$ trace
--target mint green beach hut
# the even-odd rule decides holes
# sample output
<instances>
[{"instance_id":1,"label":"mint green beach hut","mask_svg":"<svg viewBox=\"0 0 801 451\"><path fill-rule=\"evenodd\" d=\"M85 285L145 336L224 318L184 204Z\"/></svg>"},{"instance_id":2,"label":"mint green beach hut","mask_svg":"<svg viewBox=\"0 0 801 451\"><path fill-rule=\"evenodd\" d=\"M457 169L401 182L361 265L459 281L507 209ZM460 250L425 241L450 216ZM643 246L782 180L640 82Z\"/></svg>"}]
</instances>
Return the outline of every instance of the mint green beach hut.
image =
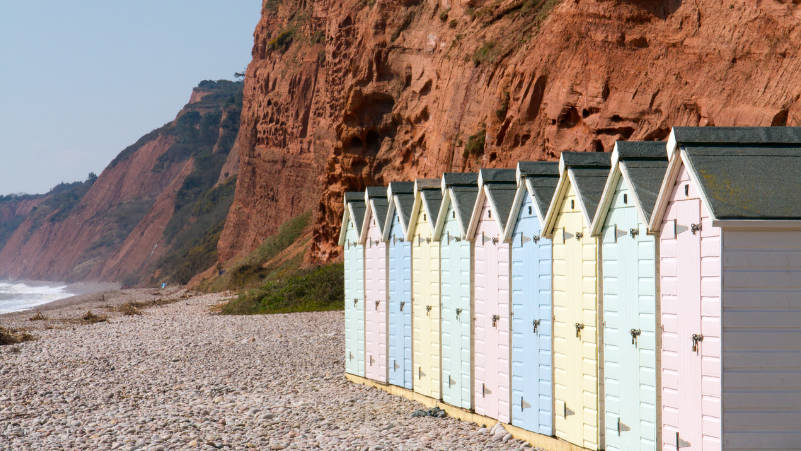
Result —
<instances>
[{"instance_id":1,"label":"mint green beach hut","mask_svg":"<svg viewBox=\"0 0 801 451\"><path fill-rule=\"evenodd\" d=\"M347 373L363 377L365 376L365 353L364 262L364 248L360 239L366 209L364 192L346 192L344 198L344 210L339 241L339 245L343 247L344 261L345 344L345 368Z\"/></svg>"}]
</instances>

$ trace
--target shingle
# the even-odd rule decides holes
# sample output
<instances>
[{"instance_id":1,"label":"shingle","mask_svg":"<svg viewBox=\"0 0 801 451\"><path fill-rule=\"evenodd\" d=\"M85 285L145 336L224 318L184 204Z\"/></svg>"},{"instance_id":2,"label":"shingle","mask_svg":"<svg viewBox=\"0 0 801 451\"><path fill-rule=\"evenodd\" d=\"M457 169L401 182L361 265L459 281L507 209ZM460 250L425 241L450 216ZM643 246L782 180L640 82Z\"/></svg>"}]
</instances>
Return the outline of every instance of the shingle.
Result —
<instances>
[{"instance_id":1,"label":"shingle","mask_svg":"<svg viewBox=\"0 0 801 451\"><path fill-rule=\"evenodd\" d=\"M629 177L629 181L643 209L644 216L649 220L654 208L661 184L668 166L666 142L656 141L643 142L631 141L617 141L616 146L618 160L625 170Z\"/></svg>"},{"instance_id":2,"label":"shingle","mask_svg":"<svg viewBox=\"0 0 801 451\"><path fill-rule=\"evenodd\" d=\"M550 175L558 177L559 175L559 166L558 162L534 161L520 161L518 164L518 171L520 175L525 177L537 175Z\"/></svg>"},{"instance_id":3,"label":"shingle","mask_svg":"<svg viewBox=\"0 0 801 451\"><path fill-rule=\"evenodd\" d=\"M364 192L358 191L360 192L356 192L348 191L350 192L345 192L345 194L344 198L346 203L353 201L363 201L364 199Z\"/></svg>"},{"instance_id":4,"label":"shingle","mask_svg":"<svg viewBox=\"0 0 801 451\"><path fill-rule=\"evenodd\" d=\"M472 211L478 195L478 187L476 185L471 187L465 186L458 186L450 188L450 192L452 196L451 200L464 228L461 232L466 233L466 228L469 224Z\"/></svg>"},{"instance_id":5,"label":"shingle","mask_svg":"<svg viewBox=\"0 0 801 451\"><path fill-rule=\"evenodd\" d=\"M372 206L380 234L383 235L386 224L386 219L389 205L388 201L385 196L384 198L376 198L371 200Z\"/></svg>"},{"instance_id":6,"label":"shingle","mask_svg":"<svg viewBox=\"0 0 801 451\"><path fill-rule=\"evenodd\" d=\"M478 173L472 172L474 173L444 173L443 176L444 182L446 186L471 185L476 185L478 181Z\"/></svg>"},{"instance_id":7,"label":"shingle","mask_svg":"<svg viewBox=\"0 0 801 451\"><path fill-rule=\"evenodd\" d=\"M689 163L699 177L699 181L709 203L713 215L719 219L801 219L801 144L789 145L784 147L730 146L688 146L681 142L685 148Z\"/></svg>"},{"instance_id":8,"label":"shingle","mask_svg":"<svg viewBox=\"0 0 801 451\"><path fill-rule=\"evenodd\" d=\"M513 169L480 169L480 176L483 183L516 183L516 171Z\"/></svg>"},{"instance_id":9,"label":"shingle","mask_svg":"<svg viewBox=\"0 0 801 451\"><path fill-rule=\"evenodd\" d=\"M572 171L576 186L575 187L577 195L584 206L589 216L589 221L593 220L604 189L609 172L609 168L574 167L569 170Z\"/></svg>"},{"instance_id":10,"label":"shingle","mask_svg":"<svg viewBox=\"0 0 801 451\"><path fill-rule=\"evenodd\" d=\"M526 180L527 184L534 193L537 207L540 213L540 217L544 218L546 215L554 194L556 188L560 177L546 176L536 176L534 177L527 177Z\"/></svg>"},{"instance_id":11,"label":"shingle","mask_svg":"<svg viewBox=\"0 0 801 451\"><path fill-rule=\"evenodd\" d=\"M706 145L725 144L747 145L752 144L762 145L769 144L801 144L801 127L674 127L672 133L677 143L684 145L693 145L702 144Z\"/></svg>"},{"instance_id":12,"label":"shingle","mask_svg":"<svg viewBox=\"0 0 801 451\"><path fill-rule=\"evenodd\" d=\"M667 160L667 151L665 142L657 141L618 141L616 145L619 161L630 159L648 159Z\"/></svg>"},{"instance_id":13,"label":"shingle","mask_svg":"<svg viewBox=\"0 0 801 451\"><path fill-rule=\"evenodd\" d=\"M423 189L420 190L423 203L430 217L431 224L435 224L436 222L442 200L442 191L439 189Z\"/></svg>"},{"instance_id":14,"label":"shingle","mask_svg":"<svg viewBox=\"0 0 801 451\"><path fill-rule=\"evenodd\" d=\"M355 225L356 229L357 235L361 236L366 208L365 204L363 200L359 201L349 201L353 215L352 219Z\"/></svg>"},{"instance_id":15,"label":"shingle","mask_svg":"<svg viewBox=\"0 0 801 451\"><path fill-rule=\"evenodd\" d=\"M487 184L487 190L490 200L497 210L498 219L501 225L499 229L504 230L510 214L516 193L516 186L511 184L504 183L504 184Z\"/></svg>"},{"instance_id":16,"label":"shingle","mask_svg":"<svg viewBox=\"0 0 801 451\"><path fill-rule=\"evenodd\" d=\"M661 185L663 179L668 166L668 159L662 160L627 160L621 164L624 165L630 181L643 209L646 221L650 221L650 217L653 212Z\"/></svg>"},{"instance_id":17,"label":"shingle","mask_svg":"<svg viewBox=\"0 0 801 451\"><path fill-rule=\"evenodd\" d=\"M576 168L583 167L608 168L611 166L611 153L597 152L581 152L567 151L561 153L561 158L566 167L572 167Z\"/></svg>"},{"instance_id":18,"label":"shingle","mask_svg":"<svg viewBox=\"0 0 801 451\"><path fill-rule=\"evenodd\" d=\"M413 194L414 190L414 182L410 182L390 182L389 187L393 194Z\"/></svg>"},{"instance_id":19,"label":"shingle","mask_svg":"<svg viewBox=\"0 0 801 451\"><path fill-rule=\"evenodd\" d=\"M371 199L374 198L387 198L387 188L379 186L371 186L366 188L367 197Z\"/></svg>"},{"instance_id":20,"label":"shingle","mask_svg":"<svg viewBox=\"0 0 801 451\"><path fill-rule=\"evenodd\" d=\"M410 218L414 203L414 194L398 194L393 196L397 199L396 206L398 209L398 213L402 223L408 228Z\"/></svg>"}]
</instances>

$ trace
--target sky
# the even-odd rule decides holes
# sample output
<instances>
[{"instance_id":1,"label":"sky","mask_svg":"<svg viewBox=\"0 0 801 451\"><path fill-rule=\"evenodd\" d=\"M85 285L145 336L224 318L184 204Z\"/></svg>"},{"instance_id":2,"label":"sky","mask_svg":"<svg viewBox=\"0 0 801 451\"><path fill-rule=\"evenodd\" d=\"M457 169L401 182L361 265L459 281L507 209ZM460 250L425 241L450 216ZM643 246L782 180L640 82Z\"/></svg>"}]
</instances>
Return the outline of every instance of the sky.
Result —
<instances>
[{"instance_id":1,"label":"sky","mask_svg":"<svg viewBox=\"0 0 801 451\"><path fill-rule=\"evenodd\" d=\"M117 154L144 134L172 120L189 98L192 88L205 79L233 79L234 72L243 72L250 60L253 32L260 17L261 0L137 0L125 1L91 0L70 1L52 0L2 0L0 18L0 194L46 192L58 183L85 180L90 172L99 173Z\"/></svg>"}]
</instances>

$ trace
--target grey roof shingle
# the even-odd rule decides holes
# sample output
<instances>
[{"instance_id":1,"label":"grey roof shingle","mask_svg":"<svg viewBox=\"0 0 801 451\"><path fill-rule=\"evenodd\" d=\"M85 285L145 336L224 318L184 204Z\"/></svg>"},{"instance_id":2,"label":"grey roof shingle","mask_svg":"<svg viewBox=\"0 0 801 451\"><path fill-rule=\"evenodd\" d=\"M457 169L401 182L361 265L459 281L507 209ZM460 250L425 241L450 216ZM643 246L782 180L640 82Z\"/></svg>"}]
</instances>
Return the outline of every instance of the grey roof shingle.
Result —
<instances>
[{"instance_id":1,"label":"grey roof shingle","mask_svg":"<svg viewBox=\"0 0 801 451\"><path fill-rule=\"evenodd\" d=\"M457 186L450 188L451 196L451 200L454 206L454 209L459 217L463 226L464 226L463 233L466 233L466 229L470 221L471 214L477 198L478 196L478 189L477 184L473 186Z\"/></svg>"},{"instance_id":2,"label":"grey roof shingle","mask_svg":"<svg viewBox=\"0 0 801 451\"><path fill-rule=\"evenodd\" d=\"M486 184L491 183L516 183L516 171L513 169L481 169L480 174L482 182Z\"/></svg>"},{"instance_id":3,"label":"grey roof shingle","mask_svg":"<svg viewBox=\"0 0 801 451\"><path fill-rule=\"evenodd\" d=\"M562 159L567 169L572 172L576 184L575 188L577 196L584 207L589 216L589 221L593 220L604 189L611 165L611 153L591 152L562 152Z\"/></svg>"},{"instance_id":4,"label":"grey roof shingle","mask_svg":"<svg viewBox=\"0 0 801 451\"><path fill-rule=\"evenodd\" d=\"M414 182L391 182L389 185L389 189L396 201L395 206L397 213L401 220L402 224L408 227L409 221L413 207L414 199ZM389 218L389 222L393 219Z\"/></svg>"},{"instance_id":5,"label":"grey roof shingle","mask_svg":"<svg viewBox=\"0 0 801 451\"><path fill-rule=\"evenodd\" d=\"M698 175L701 188L706 195L712 214L719 219L801 219L801 143L787 145L787 147L717 146L713 147L701 146L684 146L690 165Z\"/></svg>"},{"instance_id":6,"label":"grey roof shingle","mask_svg":"<svg viewBox=\"0 0 801 451\"><path fill-rule=\"evenodd\" d=\"M385 196L384 198L376 198L371 200L372 206L378 227L379 232L382 236L384 233L384 229L386 225L386 220L388 211L389 203Z\"/></svg>"},{"instance_id":7,"label":"grey roof shingle","mask_svg":"<svg viewBox=\"0 0 801 451\"><path fill-rule=\"evenodd\" d=\"M371 186L366 188L367 197L371 198L387 198L387 188L379 186Z\"/></svg>"},{"instance_id":8,"label":"grey roof shingle","mask_svg":"<svg viewBox=\"0 0 801 451\"><path fill-rule=\"evenodd\" d=\"M617 144L618 158L629 177L629 181L640 202L646 221L649 221L654 209L662 181L668 166L666 143L657 141L647 142L633 142L619 141Z\"/></svg>"},{"instance_id":9,"label":"grey roof shingle","mask_svg":"<svg viewBox=\"0 0 801 451\"><path fill-rule=\"evenodd\" d=\"M559 176L559 167L558 162L544 161L520 161L518 164L518 168L521 175L525 177L537 175L552 175Z\"/></svg>"},{"instance_id":10,"label":"grey roof shingle","mask_svg":"<svg viewBox=\"0 0 801 451\"><path fill-rule=\"evenodd\" d=\"M436 223L442 199L442 191L439 189L422 189L420 191L423 204L429 216L432 225Z\"/></svg>"},{"instance_id":11,"label":"grey roof shingle","mask_svg":"<svg viewBox=\"0 0 801 451\"><path fill-rule=\"evenodd\" d=\"M356 192L348 191L350 192L345 192L344 197L345 202L347 203L353 201L364 201L364 192L358 191L360 192Z\"/></svg>"},{"instance_id":12,"label":"grey roof shingle","mask_svg":"<svg viewBox=\"0 0 801 451\"><path fill-rule=\"evenodd\" d=\"M505 183L501 184L487 184L487 193L492 203L496 208L501 232L505 229L513 205L516 192L516 185Z\"/></svg>"},{"instance_id":13,"label":"grey roof shingle","mask_svg":"<svg viewBox=\"0 0 801 451\"><path fill-rule=\"evenodd\" d=\"M413 194L414 190L414 182L410 182L406 181L407 182L392 182L388 185L393 194Z\"/></svg>"},{"instance_id":14,"label":"grey roof shingle","mask_svg":"<svg viewBox=\"0 0 801 451\"><path fill-rule=\"evenodd\" d=\"M555 162L531 161L522 161L518 163L518 171L534 194L536 203L536 207L540 213L540 217L544 218L546 214L558 183L559 177L559 164Z\"/></svg>"},{"instance_id":15,"label":"grey roof shingle","mask_svg":"<svg viewBox=\"0 0 801 451\"><path fill-rule=\"evenodd\" d=\"M478 181L478 173L473 172L471 173L444 173L443 176L444 182L446 186L455 186L462 185L475 186Z\"/></svg>"},{"instance_id":16,"label":"grey roof shingle","mask_svg":"<svg viewBox=\"0 0 801 451\"><path fill-rule=\"evenodd\" d=\"M353 200L348 202L350 206L353 213L352 219L355 226L357 235L361 236L366 208L366 206L363 200Z\"/></svg>"},{"instance_id":17,"label":"grey roof shingle","mask_svg":"<svg viewBox=\"0 0 801 451\"><path fill-rule=\"evenodd\" d=\"M611 154L602 152L584 152L566 151L561 153L561 157L566 167L580 168L609 168L611 165Z\"/></svg>"},{"instance_id":18,"label":"grey roof shingle","mask_svg":"<svg viewBox=\"0 0 801 451\"><path fill-rule=\"evenodd\" d=\"M771 144L801 144L801 127L674 127L672 133L679 145L718 144L734 144L741 145L756 144L760 145Z\"/></svg>"}]
</instances>

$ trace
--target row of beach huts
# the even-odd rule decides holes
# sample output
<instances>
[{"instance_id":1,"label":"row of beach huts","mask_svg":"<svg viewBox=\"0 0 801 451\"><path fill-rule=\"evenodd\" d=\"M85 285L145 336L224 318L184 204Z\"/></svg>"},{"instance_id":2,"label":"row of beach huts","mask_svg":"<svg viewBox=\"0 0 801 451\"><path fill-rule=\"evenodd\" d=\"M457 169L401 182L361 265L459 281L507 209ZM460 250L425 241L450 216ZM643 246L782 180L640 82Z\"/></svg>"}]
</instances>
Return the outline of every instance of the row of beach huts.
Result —
<instances>
[{"instance_id":1,"label":"row of beach huts","mask_svg":"<svg viewBox=\"0 0 801 451\"><path fill-rule=\"evenodd\" d=\"M346 193L340 245L344 247L345 271L346 373L394 385L498 421L589 449L642 450L801 449L801 127L675 127L666 142L618 142L612 153L562 152L559 162L520 162L515 169L483 169L476 173L445 173L441 179L424 179Z\"/></svg>"}]
</instances>

